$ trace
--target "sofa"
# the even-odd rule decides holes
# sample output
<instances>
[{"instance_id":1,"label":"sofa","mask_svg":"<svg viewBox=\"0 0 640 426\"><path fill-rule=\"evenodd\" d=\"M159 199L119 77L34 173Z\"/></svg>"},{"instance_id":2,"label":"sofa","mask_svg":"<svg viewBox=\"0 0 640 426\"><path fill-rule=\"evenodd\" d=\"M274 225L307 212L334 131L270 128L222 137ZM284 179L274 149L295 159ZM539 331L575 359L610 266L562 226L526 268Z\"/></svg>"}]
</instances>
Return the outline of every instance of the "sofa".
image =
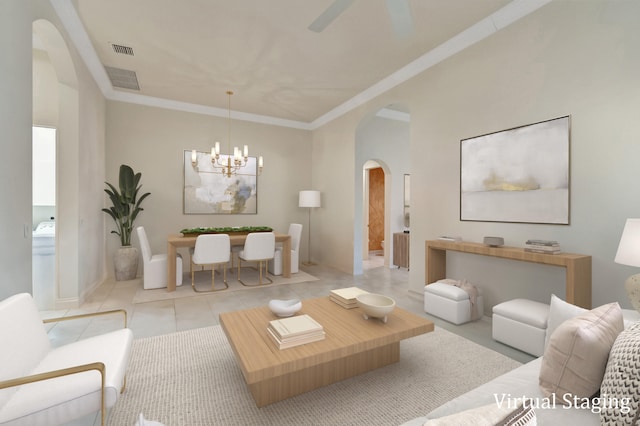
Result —
<instances>
[{"instance_id":1,"label":"sofa","mask_svg":"<svg viewBox=\"0 0 640 426\"><path fill-rule=\"evenodd\" d=\"M640 381L640 367L633 365L621 367L619 351L623 350L638 353L640 349L640 314L634 310L622 310L616 302L611 310L620 311L620 324L616 325L619 329L608 333L612 336L606 337L589 335L586 339L597 340L597 345L606 340L612 341L609 351L604 357L605 370L597 385L601 393L596 393L598 399L567 397L569 404L564 403L558 395L549 395L541 385L541 379L548 371L556 343L573 345L575 341L562 335L562 331L599 308L601 312L604 307L588 310L572 305L552 295L551 300L544 355L494 379L442 405L424 416L407 422L402 426L460 425L505 424L522 425L526 424L549 425L577 425L586 426L595 425L633 424L633 420L626 424L620 416L636 416L640 397L637 389L630 392L625 386L616 386L620 369L631 373L624 380L633 382L633 389ZM531 422L481 421L486 413L510 405L512 413L522 409L522 397L526 400L524 405L533 408L535 421ZM582 358L596 358L598 351L586 345L581 345L588 355L580 354ZM630 408L630 413L620 414L619 410L623 405ZM571 366L574 361L565 359L565 363ZM585 371L598 369L576 368ZM600 352L608 350L605 344ZM620 407L616 409L612 406L618 403ZM581 346L579 339L575 346Z\"/></svg>"}]
</instances>

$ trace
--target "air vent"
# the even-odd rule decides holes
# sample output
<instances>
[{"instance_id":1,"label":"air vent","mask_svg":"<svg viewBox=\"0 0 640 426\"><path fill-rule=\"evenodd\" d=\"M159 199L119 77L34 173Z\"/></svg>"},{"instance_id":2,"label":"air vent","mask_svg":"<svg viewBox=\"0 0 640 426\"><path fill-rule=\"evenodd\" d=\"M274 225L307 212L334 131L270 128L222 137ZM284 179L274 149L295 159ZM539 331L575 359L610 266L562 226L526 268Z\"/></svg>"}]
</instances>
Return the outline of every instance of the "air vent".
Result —
<instances>
[{"instance_id":1,"label":"air vent","mask_svg":"<svg viewBox=\"0 0 640 426\"><path fill-rule=\"evenodd\" d=\"M134 56L134 52L132 47L116 44L111 43L112 48L115 53L128 55L133 56Z\"/></svg>"},{"instance_id":2,"label":"air vent","mask_svg":"<svg viewBox=\"0 0 640 426\"><path fill-rule=\"evenodd\" d=\"M113 87L135 90L140 90L136 74L134 71L112 67L106 66L104 67L111 82Z\"/></svg>"}]
</instances>

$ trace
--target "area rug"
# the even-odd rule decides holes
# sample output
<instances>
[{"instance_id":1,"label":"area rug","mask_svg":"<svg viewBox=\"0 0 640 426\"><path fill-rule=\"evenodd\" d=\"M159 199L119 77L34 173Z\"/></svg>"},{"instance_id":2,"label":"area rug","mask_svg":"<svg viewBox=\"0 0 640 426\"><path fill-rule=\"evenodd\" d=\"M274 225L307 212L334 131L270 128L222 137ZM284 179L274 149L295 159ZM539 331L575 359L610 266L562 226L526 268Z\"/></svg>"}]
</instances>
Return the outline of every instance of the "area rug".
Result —
<instances>
[{"instance_id":1,"label":"area rug","mask_svg":"<svg viewBox=\"0 0 640 426\"><path fill-rule=\"evenodd\" d=\"M261 408L256 407L221 327L213 326L166 335L134 340L127 376L127 389L110 411L108 421L109 425L133 425L141 412L147 419L156 420L168 426L197 425L399 425L406 421L424 415L449 400L520 365L519 362L437 327L434 332L401 341L400 362Z\"/></svg>"},{"instance_id":2,"label":"area rug","mask_svg":"<svg viewBox=\"0 0 640 426\"><path fill-rule=\"evenodd\" d=\"M166 288L144 290L141 282L136 292L133 299L134 304L196 296L216 293L198 293L194 292L191 286L191 276L189 272L185 272L183 279L183 285L176 287L176 291L167 293ZM263 284L263 286L275 286L314 281L319 279L305 272L300 270L298 273L291 274L291 278L286 278L269 274L269 278L274 282L270 284ZM257 287L251 287L243 286L237 279L237 271L234 269L227 271L227 280L229 288L218 293L236 291L250 290ZM200 290L206 290L211 288L211 270L196 272L195 277L196 288ZM248 267L243 267L241 271L241 278L245 283L254 284L259 282L258 270ZM216 273L216 288L224 288L222 274Z\"/></svg>"}]
</instances>

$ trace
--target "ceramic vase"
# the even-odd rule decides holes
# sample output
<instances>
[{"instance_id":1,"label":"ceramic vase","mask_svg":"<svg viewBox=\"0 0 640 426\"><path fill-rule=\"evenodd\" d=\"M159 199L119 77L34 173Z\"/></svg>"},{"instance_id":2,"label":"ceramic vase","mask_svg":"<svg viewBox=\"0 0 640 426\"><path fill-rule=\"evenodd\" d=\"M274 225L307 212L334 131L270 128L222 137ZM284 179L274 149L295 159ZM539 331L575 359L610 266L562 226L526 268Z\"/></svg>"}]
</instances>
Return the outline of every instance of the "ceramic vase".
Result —
<instances>
[{"instance_id":1,"label":"ceramic vase","mask_svg":"<svg viewBox=\"0 0 640 426\"><path fill-rule=\"evenodd\" d=\"M138 251L136 247L130 246L123 246L118 249L114 255L114 264L116 281L124 281L136 278L138 266Z\"/></svg>"}]
</instances>

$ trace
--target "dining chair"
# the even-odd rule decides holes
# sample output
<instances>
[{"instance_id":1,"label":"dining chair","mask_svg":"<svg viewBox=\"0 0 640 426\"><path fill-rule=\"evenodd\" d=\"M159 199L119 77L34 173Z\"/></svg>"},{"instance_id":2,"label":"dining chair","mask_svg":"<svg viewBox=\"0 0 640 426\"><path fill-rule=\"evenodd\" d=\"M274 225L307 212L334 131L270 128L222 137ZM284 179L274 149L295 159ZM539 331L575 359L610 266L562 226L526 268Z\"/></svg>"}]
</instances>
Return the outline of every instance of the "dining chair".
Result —
<instances>
[{"instance_id":1,"label":"dining chair","mask_svg":"<svg viewBox=\"0 0 640 426\"><path fill-rule=\"evenodd\" d=\"M190 265L191 275L191 284L194 291L199 292L211 292L224 290L228 288L226 276L226 265L230 259L230 240L228 234L204 234L197 237ZM211 290L198 290L195 285L195 272L194 265L211 265ZM223 265L223 281L225 288L215 289L215 270L218 265Z\"/></svg>"},{"instance_id":2,"label":"dining chair","mask_svg":"<svg viewBox=\"0 0 640 426\"><path fill-rule=\"evenodd\" d=\"M241 264L243 260L245 261L258 262L259 280L258 285L263 285L263 268L264 270L264 277L270 283L274 282L268 276L267 265L269 260L273 259L275 251L275 234L272 232L255 232L247 235L243 250L238 253L237 276L238 281L243 285L248 286L253 286L257 284L247 284L240 279Z\"/></svg>"},{"instance_id":3,"label":"dining chair","mask_svg":"<svg viewBox=\"0 0 640 426\"><path fill-rule=\"evenodd\" d=\"M302 230L303 226L300 224L290 223L288 234L291 239L291 254L290 261L291 273L295 273L299 272L299 250ZM276 246L273 260L269 261L269 272L273 275L282 275L283 271L283 247L281 245Z\"/></svg>"},{"instance_id":4,"label":"dining chair","mask_svg":"<svg viewBox=\"0 0 640 426\"><path fill-rule=\"evenodd\" d=\"M143 226L138 226L136 229L140 245L143 262L143 289L154 289L167 287L167 254L152 254L151 250L145 230ZM181 287L182 283L183 263L181 255L179 253L176 258L176 285Z\"/></svg>"}]
</instances>

